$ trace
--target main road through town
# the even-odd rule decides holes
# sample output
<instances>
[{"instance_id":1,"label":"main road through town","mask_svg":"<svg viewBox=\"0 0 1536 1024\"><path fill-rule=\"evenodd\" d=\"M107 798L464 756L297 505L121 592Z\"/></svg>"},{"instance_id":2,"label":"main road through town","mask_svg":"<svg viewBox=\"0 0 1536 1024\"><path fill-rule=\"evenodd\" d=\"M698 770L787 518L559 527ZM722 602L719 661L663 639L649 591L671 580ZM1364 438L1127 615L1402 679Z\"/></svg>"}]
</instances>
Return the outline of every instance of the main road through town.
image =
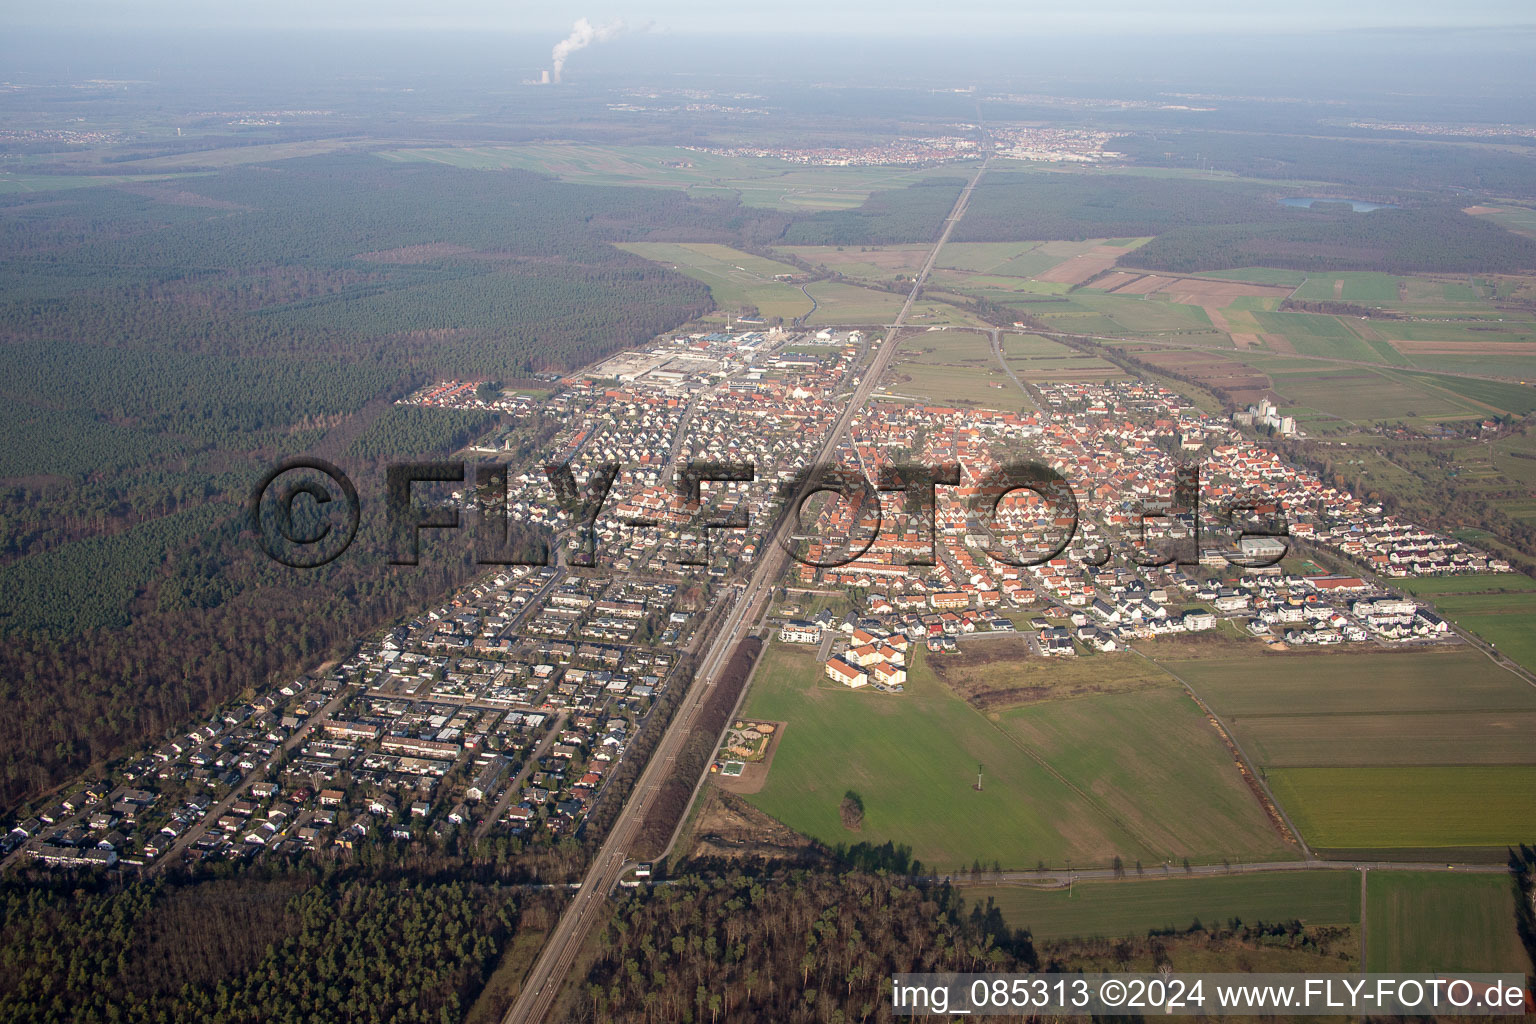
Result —
<instances>
[{"instance_id":1,"label":"main road through town","mask_svg":"<svg viewBox=\"0 0 1536 1024\"><path fill-rule=\"evenodd\" d=\"M789 557L786 542L796 517L785 514L770 541L762 546L763 556L746 582L727 591L734 596L733 606L710 641L684 701L641 774L629 798L596 855L574 899L553 930L517 997L503 1018L503 1024L536 1024L545 1018L591 929L602 921L604 901L616 885L656 795L674 767L678 755L696 723L708 693L738 640L755 623ZM816 461L828 463L896 352L901 328L986 167L984 160L958 197L905 302L825 440Z\"/></svg>"}]
</instances>

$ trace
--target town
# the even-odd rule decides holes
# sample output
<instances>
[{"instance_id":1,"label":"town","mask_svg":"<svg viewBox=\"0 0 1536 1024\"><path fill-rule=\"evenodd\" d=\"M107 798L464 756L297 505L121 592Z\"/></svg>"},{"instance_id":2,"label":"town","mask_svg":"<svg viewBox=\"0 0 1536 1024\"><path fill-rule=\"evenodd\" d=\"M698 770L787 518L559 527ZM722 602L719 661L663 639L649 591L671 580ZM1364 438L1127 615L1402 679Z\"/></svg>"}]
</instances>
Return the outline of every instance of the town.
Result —
<instances>
[{"instance_id":1,"label":"town","mask_svg":"<svg viewBox=\"0 0 1536 1024\"><path fill-rule=\"evenodd\" d=\"M692 649L712 595L756 559L782 504L778 483L806 470L864 363L884 340L861 330L798 332L777 328L676 334L555 381L543 402L563 419L547 462L621 464L613 490L592 525L600 572L567 565L582 543L571 510L550 499L548 479L533 466L509 475L507 516L560 538L557 564L495 571L431 610L360 642L352 656L227 709L13 825L2 846L10 857L69 867L192 862L378 841L413 842L496 835L526 847L580 832L659 698L677 685L677 652ZM872 528L871 509L823 502L804 558L790 569L788 586L852 595L857 611L803 619L777 612L779 641L816 646L826 677L846 687L902 692L913 645L940 657L971 638L999 632L1026 638L1031 656L1049 659L1120 649L1140 638L1228 629L1266 645L1431 644L1455 639L1443 619L1391 586L1394 578L1509 571L1505 562L1394 516L1283 461L1237 421L1215 419L1159 385L1127 382L1038 384L1039 409L1004 411L878 400L857 416L837 459L870 480L897 463L959 464L960 484L938 487L930 511L891 511L866 549L841 564L821 566L822 540ZM1057 556L1020 568L986 557L993 545L1051 546L1064 526L1038 497L1021 491L997 503L995 521L978 515L979 483L1004 460L1021 456L1045 462L1071 482L1080 509L1073 536ZM476 381L444 381L402 399L406 404L525 413L527 400ZM693 460L753 464L754 481L701 484L698 509L680 496L672 471ZM1283 511L1284 536L1230 535L1214 508L1245 495L1254 507ZM1178 468L1201 466L1200 507L1175 505ZM474 509L476 497L460 486L443 499ZM495 438L474 441L469 453L497 453Z\"/></svg>"}]
</instances>

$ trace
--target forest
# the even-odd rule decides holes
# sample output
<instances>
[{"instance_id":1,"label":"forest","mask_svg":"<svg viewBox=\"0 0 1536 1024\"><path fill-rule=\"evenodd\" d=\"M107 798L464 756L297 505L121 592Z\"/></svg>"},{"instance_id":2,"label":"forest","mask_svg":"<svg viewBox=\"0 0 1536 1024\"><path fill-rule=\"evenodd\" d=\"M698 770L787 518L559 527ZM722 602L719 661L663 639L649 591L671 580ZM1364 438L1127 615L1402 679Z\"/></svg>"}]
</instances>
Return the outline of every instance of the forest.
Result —
<instances>
[{"instance_id":1,"label":"forest","mask_svg":"<svg viewBox=\"0 0 1536 1024\"><path fill-rule=\"evenodd\" d=\"M1226 171L1251 178L1333 182L1362 189L1385 190L1389 195L1404 190L1477 190L1513 198L1536 198L1536 154L1501 151L1488 146L1392 140L1379 136L1352 138L1254 132L1160 131L1138 133L1116 140L1115 147L1141 165Z\"/></svg>"},{"instance_id":2,"label":"forest","mask_svg":"<svg viewBox=\"0 0 1536 1024\"><path fill-rule=\"evenodd\" d=\"M1268 266L1307 270L1375 270L1396 273L1425 271L1505 273L1536 268L1536 241L1462 212L1459 201L1423 200L1401 208L1358 213L1338 204L1320 204L1313 209L1283 207L1278 200L1291 193L1256 184L1153 178L1111 173L1002 173L988 174L972 195L966 214L953 236L956 241L987 242L1027 239L1082 239L1154 236L1149 243L1127 252L1119 261L1126 266L1183 273L1251 266Z\"/></svg>"},{"instance_id":3,"label":"forest","mask_svg":"<svg viewBox=\"0 0 1536 1024\"><path fill-rule=\"evenodd\" d=\"M450 880L366 877L352 871L328 875L309 867L278 867L198 882L157 881L75 888L8 885L0 896L0 1020L48 1024L197 1022L201 1024L293 1024L347 1020L402 1024L436 1024L462 1020L506 946L522 925L547 926L549 902L514 887Z\"/></svg>"},{"instance_id":4,"label":"forest","mask_svg":"<svg viewBox=\"0 0 1536 1024\"><path fill-rule=\"evenodd\" d=\"M164 187L131 185L0 199L0 253L8 280L0 308L0 419L10 442L0 460L0 692L10 711L0 728L0 804L10 806L278 674L292 673L389 618L411 612L475 570L464 551L450 547L412 573L385 573L381 539L368 526L349 558L305 576L265 563L240 530L247 490L268 466L290 455L315 454L346 465L364 493L383 493L376 469L385 459L444 454L493 422L490 416L392 408L391 400L441 377L509 378L537 370L566 370L650 338L712 308L704 285L611 246L609 240L682 235L745 242L755 231L782 232L783 215L741 212L734 202L643 190L572 186L521 171L489 175L422 165L403 168L361 153L237 168ZM532 460L555 427L536 417L520 427L516 448Z\"/></svg>"},{"instance_id":5,"label":"forest","mask_svg":"<svg viewBox=\"0 0 1536 1024\"><path fill-rule=\"evenodd\" d=\"M686 875L669 884L620 896L581 985L570 988L564 1018L574 1022L711 1021L892 1021L887 989L890 974L904 972L1024 971L1035 968L1036 957L1027 933L1010 930L992 907L967 907L950 886L925 884L883 872L838 871L818 872L783 867Z\"/></svg>"},{"instance_id":6,"label":"forest","mask_svg":"<svg viewBox=\"0 0 1536 1024\"><path fill-rule=\"evenodd\" d=\"M8 283L0 302L0 422L10 441L0 461L0 696L12 712L0 720L0 806L11 808L247 689L320 660L378 624L416 609L474 571L466 549L438 546L414 573L379 572L383 538L369 527L345 559L302 577L257 558L239 519L249 486L274 462L309 453L347 465L364 493L383 493L376 474L383 459L444 454L493 422L487 417L393 408L393 399L440 377L503 379L572 368L675 328L713 307L703 284L612 246L611 241L720 241L757 252L774 243L875 244L932 240L964 182L948 175L873 195L860 209L793 214L667 190L565 184L537 174L392 163L357 152L239 166L180 180L0 198L0 254ZM1502 270L1536 264L1536 242L1434 203L1366 214L1281 208L1267 185L1075 172L991 172L976 191L955 240L1158 236L1122 261L1142 268L1184 271L1256 264L1325 268ZM535 416L516 435L519 457L537 459L556 425Z\"/></svg>"},{"instance_id":7,"label":"forest","mask_svg":"<svg viewBox=\"0 0 1536 1024\"><path fill-rule=\"evenodd\" d=\"M1141 237L1192 224L1254 224L1276 219L1280 212L1275 192L1246 183L1220 183L1097 172L1048 173L1044 172L988 172L973 192L963 220L957 225L951 239L957 242L996 242L1035 239L1073 239Z\"/></svg>"},{"instance_id":8,"label":"forest","mask_svg":"<svg viewBox=\"0 0 1536 1024\"><path fill-rule=\"evenodd\" d=\"M1451 207L1431 206L1357 213L1347 211L1288 210L1274 223L1180 227L1167 231L1119 260L1123 265L1182 273L1261 266L1313 271L1372 270L1386 272L1511 273L1536 268L1536 242Z\"/></svg>"},{"instance_id":9,"label":"forest","mask_svg":"<svg viewBox=\"0 0 1536 1024\"><path fill-rule=\"evenodd\" d=\"M907 188L872 193L863 205L854 209L822 212L798 218L787 226L782 235L783 245L879 245L927 242L935 239L966 182L966 178L945 176L926 179Z\"/></svg>"}]
</instances>

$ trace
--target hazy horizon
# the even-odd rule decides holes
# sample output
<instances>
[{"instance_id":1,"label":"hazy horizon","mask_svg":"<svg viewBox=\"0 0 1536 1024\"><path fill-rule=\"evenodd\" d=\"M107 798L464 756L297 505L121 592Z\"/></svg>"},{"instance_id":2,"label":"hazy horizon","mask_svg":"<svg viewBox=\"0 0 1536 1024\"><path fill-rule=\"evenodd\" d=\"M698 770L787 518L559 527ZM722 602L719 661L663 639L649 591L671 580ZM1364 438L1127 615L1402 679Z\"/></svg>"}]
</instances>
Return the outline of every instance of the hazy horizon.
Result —
<instances>
[{"instance_id":1,"label":"hazy horizon","mask_svg":"<svg viewBox=\"0 0 1536 1024\"><path fill-rule=\"evenodd\" d=\"M341 0L323 5L287 0L240 7L216 7L191 0L158 0L128 8L100 0L79 0L64 5L27 8L11 13L11 28L135 28L153 31L193 28L364 29L437 29L483 31L555 31L583 17L596 24L621 20L633 27L651 25L655 31L691 33L784 32L897 36L1020 35L1067 32L1201 33L1285 29L1321 30L1536 26L1536 12L1519 0L1495 0L1466 9L1418 0L1396 3L1379 0L1340 5L1319 0L1298 0L1283 7L1239 7L1214 0L1190 0L1174 6L1151 6L1126 0L1108 0L1089 9L1002 0L973 0L965 5L936 5L894 0L871 10L870 5L789 0L764 8L729 8L687 0L596 0L590 3L552 5L500 0L468 0L424 14L420 5L402 0Z\"/></svg>"}]
</instances>

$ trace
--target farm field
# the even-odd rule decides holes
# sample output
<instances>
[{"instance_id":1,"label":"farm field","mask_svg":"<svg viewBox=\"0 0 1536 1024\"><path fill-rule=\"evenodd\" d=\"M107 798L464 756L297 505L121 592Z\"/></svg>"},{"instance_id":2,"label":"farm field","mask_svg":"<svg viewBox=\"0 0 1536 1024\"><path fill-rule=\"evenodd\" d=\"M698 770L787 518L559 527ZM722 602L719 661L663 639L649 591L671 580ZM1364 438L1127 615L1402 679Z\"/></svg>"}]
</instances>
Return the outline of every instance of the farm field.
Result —
<instances>
[{"instance_id":1,"label":"farm field","mask_svg":"<svg viewBox=\"0 0 1536 1024\"><path fill-rule=\"evenodd\" d=\"M1007 304L1032 296L1063 294L1098 272L1109 268L1118 257L1146 239L1095 239L1083 241L951 242L945 246L929 280L930 290L942 289L960 295L984 298ZM888 283L899 277L909 277L919 270L928 250L923 246L893 245L885 246L783 246L778 250L863 283ZM1082 306L1051 306L1050 311L1094 312ZM1171 314L1182 322L1190 314Z\"/></svg>"},{"instance_id":2,"label":"farm field","mask_svg":"<svg viewBox=\"0 0 1536 1024\"><path fill-rule=\"evenodd\" d=\"M1298 855L1298 850L1282 841L1216 731L1199 707L1178 687L1169 685L1153 689L1042 702L1001 712L1001 725L1029 750L1044 758L1056 772L1095 800L1162 855L1154 864L1177 864L1182 858L1201 859L1215 855L1234 861L1270 861Z\"/></svg>"},{"instance_id":3,"label":"farm field","mask_svg":"<svg viewBox=\"0 0 1536 1024\"><path fill-rule=\"evenodd\" d=\"M1026 241L1022 242L994 243L954 242L947 244L940 255L938 267L998 277L1028 278L1046 270L1060 262L1063 245L1076 245L1072 243Z\"/></svg>"},{"instance_id":4,"label":"farm field","mask_svg":"<svg viewBox=\"0 0 1536 1024\"><path fill-rule=\"evenodd\" d=\"M742 717L787 722L764 787L749 800L788 826L828 844L866 842L904 844L933 871L960 871L976 862L1031 869L1039 863L1109 866L1114 857L1149 863L1167 853L1146 847L1092 802L1054 776L1002 730L939 683L918 653L904 694L851 691L826 681L812 651L771 643L753 681ZM840 822L839 805L848 790L859 792L866 810L861 830L852 833ZM973 790L978 763L984 765L984 791Z\"/></svg>"},{"instance_id":5,"label":"farm field","mask_svg":"<svg viewBox=\"0 0 1536 1024\"><path fill-rule=\"evenodd\" d=\"M1089 881L1075 884L1070 898L1066 890L1036 889L1023 886L965 885L960 890L969 903L983 904L991 898L1011 927L1028 928L1034 938L1048 940L1074 938L1142 936L1153 930L1186 929L1197 920L1210 925L1238 918L1245 922L1301 920L1306 925L1356 925L1360 918L1358 875L1352 871L1315 871L1269 872L1200 877L1162 877L1161 869L1144 879L1111 882Z\"/></svg>"},{"instance_id":6,"label":"farm field","mask_svg":"<svg viewBox=\"0 0 1536 1024\"><path fill-rule=\"evenodd\" d=\"M1294 294L1294 299L1308 301L1336 301L1376 305L1395 304L1398 300L1402 279L1387 274L1366 272L1346 272L1333 274L1310 273Z\"/></svg>"},{"instance_id":7,"label":"farm field","mask_svg":"<svg viewBox=\"0 0 1536 1024\"><path fill-rule=\"evenodd\" d=\"M862 205L873 191L903 187L929 177L965 174L965 164L934 168L851 167L812 167L770 158L727 157L672 147L541 143L513 146L435 147L393 150L378 154L381 158L398 162L429 162L480 170L524 169L557 176L563 180L590 184L690 189L738 195L745 205L792 210L851 209Z\"/></svg>"},{"instance_id":8,"label":"farm field","mask_svg":"<svg viewBox=\"0 0 1536 1024\"><path fill-rule=\"evenodd\" d=\"M1313 849L1336 850L1363 849L1502 848L1530 840L1536 813L1536 765L1513 766L1337 767L1283 768L1268 771L1268 782Z\"/></svg>"},{"instance_id":9,"label":"farm field","mask_svg":"<svg viewBox=\"0 0 1536 1024\"><path fill-rule=\"evenodd\" d=\"M997 368L987 334L971 331L947 331L909 334L901 342L901 350L881 381L883 391L893 395L910 397L937 404L962 405L998 409L1018 408L1024 400L1011 380Z\"/></svg>"},{"instance_id":10,"label":"farm field","mask_svg":"<svg viewBox=\"0 0 1536 1024\"><path fill-rule=\"evenodd\" d=\"M787 254L863 283L889 282L899 276L916 275L932 246L910 245L880 247L850 246L785 246L776 248L774 252Z\"/></svg>"},{"instance_id":11,"label":"farm field","mask_svg":"<svg viewBox=\"0 0 1536 1024\"><path fill-rule=\"evenodd\" d=\"M707 285L719 309L706 319L722 320L744 308L758 310L762 316L790 321L803 316L807 326L883 324L895 318L905 300L905 295L834 281L815 281L802 286L774 279L778 275L799 275L798 268L723 245L703 243L642 243L618 243L622 249L678 270ZM909 321L918 326L926 319L953 325L977 322L971 315L940 302L929 300L915 303Z\"/></svg>"},{"instance_id":12,"label":"farm field","mask_svg":"<svg viewBox=\"0 0 1536 1024\"><path fill-rule=\"evenodd\" d=\"M1135 295L1095 294L1080 292L1073 296L1074 301L1091 311L1100 313L1118 323L1125 332L1154 335L1194 330L1209 331L1213 326L1211 319L1201 306L1181 303L1156 297L1143 298Z\"/></svg>"},{"instance_id":13,"label":"farm field","mask_svg":"<svg viewBox=\"0 0 1536 1024\"><path fill-rule=\"evenodd\" d=\"M1052 340L1032 335L1007 334L1003 336L1003 354L1010 368L1023 380L1032 382L1125 379L1127 375L1118 366L1096 356L1087 354Z\"/></svg>"},{"instance_id":14,"label":"farm field","mask_svg":"<svg viewBox=\"0 0 1536 1024\"><path fill-rule=\"evenodd\" d=\"M1536 592L1536 580L1519 573L1497 573L1499 574L1411 578L1398 581L1398 585L1411 594L1439 602L1439 598L1446 595L1481 594L1511 594Z\"/></svg>"},{"instance_id":15,"label":"farm field","mask_svg":"<svg viewBox=\"0 0 1536 1024\"><path fill-rule=\"evenodd\" d=\"M1061 246L1075 247L1073 243L1023 241L1010 243L950 243L945 246L935 267L936 277L948 272L944 279L950 283L959 283L975 278L983 278L1006 285L1020 286L1034 274L1056 266L1063 258ZM890 281L894 276L916 274L931 247L919 245L888 245L884 246L781 246L778 250L852 278L867 281Z\"/></svg>"},{"instance_id":16,"label":"farm field","mask_svg":"<svg viewBox=\"0 0 1536 1024\"><path fill-rule=\"evenodd\" d=\"M1536 592L1521 590L1504 593L1443 593L1430 598L1438 612L1472 634L1493 645L1502 653L1530 671L1536 672L1536 599Z\"/></svg>"},{"instance_id":17,"label":"farm field","mask_svg":"<svg viewBox=\"0 0 1536 1024\"><path fill-rule=\"evenodd\" d=\"M1049 660L1030 655L1024 634L1007 637L974 637L961 640L959 652L932 659L931 668L941 682L979 709L990 712L1044 700L1120 693L1152 687L1169 688L1175 683L1167 673L1130 652L1097 653L1068 659Z\"/></svg>"},{"instance_id":18,"label":"farm field","mask_svg":"<svg viewBox=\"0 0 1536 1024\"><path fill-rule=\"evenodd\" d=\"M1161 663L1196 689L1228 724L1310 845L1328 849L1402 849L1498 847L1530 838L1524 834L1536 816L1536 690L1474 650L1352 654L1294 658L1283 654Z\"/></svg>"},{"instance_id":19,"label":"farm field","mask_svg":"<svg viewBox=\"0 0 1536 1024\"><path fill-rule=\"evenodd\" d=\"M930 404L1004 410L1019 408L1025 400L1010 380L1000 372L976 368L923 364L919 370L916 363L896 363L886 372L881 391L894 396L913 398Z\"/></svg>"},{"instance_id":20,"label":"farm field","mask_svg":"<svg viewBox=\"0 0 1536 1024\"><path fill-rule=\"evenodd\" d=\"M1273 349L1277 344L1269 336L1283 338L1284 346L1299 354L1368 362L1381 362L1384 355L1366 343L1352 327L1337 317L1320 314L1254 311L1248 314L1256 323L1260 333Z\"/></svg>"},{"instance_id":21,"label":"farm field","mask_svg":"<svg viewBox=\"0 0 1536 1024\"><path fill-rule=\"evenodd\" d=\"M1456 397L1421 386L1411 379L1362 367L1345 367L1324 363L1313 363L1307 369L1270 372L1275 390L1296 405L1348 421L1406 420L1410 421L1463 418L1480 414L1479 408Z\"/></svg>"},{"instance_id":22,"label":"farm field","mask_svg":"<svg viewBox=\"0 0 1536 1024\"><path fill-rule=\"evenodd\" d=\"M1528 206L1516 205L1483 206L1470 207L1466 212L1488 219L1518 233L1536 236L1536 210Z\"/></svg>"},{"instance_id":23,"label":"farm field","mask_svg":"<svg viewBox=\"0 0 1536 1024\"><path fill-rule=\"evenodd\" d=\"M1286 269L1254 267L1214 271L1202 271L1198 276L1202 277L1294 288L1301 285L1308 277L1306 272Z\"/></svg>"},{"instance_id":24,"label":"farm field","mask_svg":"<svg viewBox=\"0 0 1536 1024\"><path fill-rule=\"evenodd\" d=\"M1536 710L1536 689L1508 672L1499 671L1482 653L1462 648L1394 653L1280 653L1193 660L1158 660L1166 669L1187 680L1229 722L1240 723L1253 716L1294 714L1321 716L1333 714L1360 715L1389 706L1392 714L1515 710Z\"/></svg>"},{"instance_id":25,"label":"farm field","mask_svg":"<svg viewBox=\"0 0 1536 1024\"><path fill-rule=\"evenodd\" d=\"M1351 366L1256 350L1237 350L1224 353L1219 358L1239 362L1268 376L1287 411L1294 410L1299 419L1337 419L1346 423L1400 420L1421 425L1510 413L1522 415L1536 406L1536 388L1497 381L1471 380L1385 365ZM1205 358L1197 352L1183 358Z\"/></svg>"},{"instance_id":26,"label":"farm field","mask_svg":"<svg viewBox=\"0 0 1536 1024\"><path fill-rule=\"evenodd\" d=\"M1372 871L1367 879L1366 908L1369 929L1365 970L1373 972L1529 972L1530 966L1516 929L1514 899L1509 879L1505 875Z\"/></svg>"},{"instance_id":27,"label":"farm field","mask_svg":"<svg viewBox=\"0 0 1536 1024\"><path fill-rule=\"evenodd\" d=\"M106 185L118 186L127 183L161 182L184 178L192 178L204 176L198 173L181 173L126 175L92 175L36 174L5 172L0 174L0 195L6 195L63 190Z\"/></svg>"},{"instance_id":28,"label":"farm field","mask_svg":"<svg viewBox=\"0 0 1536 1024\"><path fill-rule=\"evenodd\" d=\"M905 301L906 293L889 292L836 281L815 281L805 286L817 303L817 308L805 320L806 326L863 326L887 324L896 317ZM907 321L908 328L921 328L926 322L947 325L982 325L982 321L970 314L945 303L931 299L920 299L912 305Z\"/></svg>"},{"instance_id":29,"label":"farm field","mask_svg":"<svg viewBox=\"0 0 1536 1024\"><path fill-rule=\"evenodd\" d=\"M1394 715L1385 710L1356 715L1332 713L1319 723L1318 716L1306 714L1253 717L1242 721L1248 751L1262 763L1273 768L1319 765L1536 764L1536 711L1451 711Z\"/></svg>"},{"instance_id":30,"label":"farm field","mask_svg":"<svg viewBox=\"0 0 1536 1024\"><path fill-rule=\"evenodd\" d=\"M792 320L809 312L812 304L798 286L775 280L775 275L798 273L796 268L722 245L695 243L620 243L618 247L645 258L671 266L708 286L717 306L729 313L748 307L757 309L764 317Z\"/></svg>"}]
</instances>

